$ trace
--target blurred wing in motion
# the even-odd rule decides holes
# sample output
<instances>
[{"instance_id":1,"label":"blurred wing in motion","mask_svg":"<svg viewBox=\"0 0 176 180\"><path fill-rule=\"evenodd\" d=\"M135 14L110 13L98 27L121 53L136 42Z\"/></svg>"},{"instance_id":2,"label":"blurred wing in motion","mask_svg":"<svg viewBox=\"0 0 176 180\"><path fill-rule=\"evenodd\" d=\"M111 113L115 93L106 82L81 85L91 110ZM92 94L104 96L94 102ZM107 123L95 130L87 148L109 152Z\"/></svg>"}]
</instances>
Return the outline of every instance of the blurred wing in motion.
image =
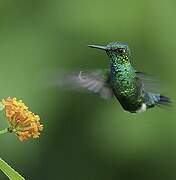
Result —
<instances>
[{"instance_id":1,"label":"blurred wing in motion","mask_svg":"<svg viewBox=\"0 0 176 180\"><path fill-rule=\"evenodd\" d=\"M70 73L65 73L59 77L59 79L57 82L58 85L64 88L78 90L83 90L97 94L101 97L105 99L110 99L113 97L113 93L109 83L110 79L110 76L109 71L105 70L106 71L100 70L96 70L98 71L84 72L83 71Z\"/></svg>"},{"instance_id":2,"label":"blurred wing in motion","mask_svg":"<svg viewBox=\"0 0 176 180\"><path fill-rule=\"evenodd\" d=\"M136 75L141 81L142 79L143 86L146 91L154 92L159 90L160 88L160 84L159 80L158 80L154 77L152 75L137 71L136 70Z\"/></svg>"},{"instance_id":3,"label":"blurred wing in motion","mask_svg":"<svg viewBox=\"0 0 176 180\"><path fill-rule=\"evenodd\" d=\"M149 99L148 100L149 105L150 103L152 104L154 103L159 106L159 105L170 106L172 103L171 99L169 97L162 95L158 93L152 93L150 92L159 91L159 86L160 88L159 82L150 75L147 74L142 72L136 72L137 77L141 80L142 80L144 90L146 91L148 92L146 92ZM161 87L160 90L161 92Z\"/></svg>"}]
</instances>

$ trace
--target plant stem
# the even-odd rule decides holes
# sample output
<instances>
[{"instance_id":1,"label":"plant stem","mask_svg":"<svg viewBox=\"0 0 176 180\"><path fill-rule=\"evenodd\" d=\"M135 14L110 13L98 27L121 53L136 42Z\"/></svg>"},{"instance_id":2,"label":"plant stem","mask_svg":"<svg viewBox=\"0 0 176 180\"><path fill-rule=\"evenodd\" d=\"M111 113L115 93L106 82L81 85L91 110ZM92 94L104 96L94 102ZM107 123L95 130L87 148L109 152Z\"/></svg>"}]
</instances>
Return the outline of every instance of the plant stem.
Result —
<instances>
[{"instance_id":1,"label":"plant stem","mask_svg":"<svg viewBox=\"0 0 176 180\"><path fill-rule=\"evenodd\" d=\"M25 180L25 178L23 177L16 171L11 167L3 160L0 158L0 170L2 170L5 175L11 180Z\"/></svg>"},{"instance_id":2,"label":"plant stem","mask_svg":"<svg viewBox=\"0 0 176 180\"><path fill-rule=\"evenodd\" d=\"M4 134L9 133L9 132L8 128L4 128L6 129L0 130L0 135Z\"/></svg>"}]
</instances>

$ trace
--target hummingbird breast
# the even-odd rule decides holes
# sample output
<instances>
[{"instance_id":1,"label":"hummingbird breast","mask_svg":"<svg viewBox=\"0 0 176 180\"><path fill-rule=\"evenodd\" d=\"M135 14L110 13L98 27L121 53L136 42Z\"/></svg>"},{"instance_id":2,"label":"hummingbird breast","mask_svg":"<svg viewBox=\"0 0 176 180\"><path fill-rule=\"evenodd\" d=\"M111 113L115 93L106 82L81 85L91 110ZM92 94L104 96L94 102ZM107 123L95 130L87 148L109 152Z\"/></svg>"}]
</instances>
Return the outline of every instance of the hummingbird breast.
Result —
<instances>
[{"instance_id":1,"label":"hummingbird breast","mask_svg":"<svg viewBox=\"0 0 176 180\"><path fill-rule=\"evenodd\" d=\"M135 112L139 111L139 110L142 106L143 102L141 85L137 81L136 75L134 69L130 66L119 65L115 72L113 66L111 66L111 85L114 93L116 97L119 101L122 106L126 111Z\"/></svg>"}]
</instances>

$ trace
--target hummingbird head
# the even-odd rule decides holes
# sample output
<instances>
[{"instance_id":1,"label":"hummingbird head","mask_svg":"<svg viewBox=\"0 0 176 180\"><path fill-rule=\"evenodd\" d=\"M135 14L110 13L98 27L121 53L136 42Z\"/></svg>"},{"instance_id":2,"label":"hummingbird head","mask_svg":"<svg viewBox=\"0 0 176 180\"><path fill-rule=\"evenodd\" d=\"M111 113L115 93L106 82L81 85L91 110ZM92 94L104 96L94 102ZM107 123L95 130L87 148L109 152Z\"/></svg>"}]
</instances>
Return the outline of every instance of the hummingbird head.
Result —
<instances>
[{"instance_id":1,"label":"hummingbird head","mask_svg":"<svg viewBox=\"0 0 176 180\"><path fill-rule=\"evenodd\" d=\"M88 46L92 48L102 49L100 50L105 50L107 54L111 60L113 59L117 61L117 60L122 61L124 61L129 62L129 58L131 54L130 50L127 43L121 42L113 42L105 46L91 45Z\"/></svg>"}]
</instances>

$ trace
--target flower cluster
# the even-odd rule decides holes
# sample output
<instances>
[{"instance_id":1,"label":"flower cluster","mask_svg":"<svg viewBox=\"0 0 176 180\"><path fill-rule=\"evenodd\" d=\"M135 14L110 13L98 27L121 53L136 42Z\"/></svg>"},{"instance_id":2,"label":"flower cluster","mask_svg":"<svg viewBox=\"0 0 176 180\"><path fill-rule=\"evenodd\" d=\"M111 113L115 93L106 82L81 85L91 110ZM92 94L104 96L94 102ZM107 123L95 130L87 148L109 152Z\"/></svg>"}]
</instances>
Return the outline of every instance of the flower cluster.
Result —
<instances>
[{"instance_id":1,"label":"flower cluster","mask_svg":"<svg viewBox=\"0 0 176 180\"><path fill-rule=\"evenodd\" d=\"M41 124L40 123L40 117L37 115L36 115L27 109L29 108L21 101L23 100L17 100L15 97L13 98L8 97L7 99L3 99L2 102L3 106L4 104L5 115L9 123L9 128L8 128L10 132L15 132L18 136L21 141L26 140L30 138L38 138L40 134L40 133L43 129L43 125Z\"/></svg>"}]
</instances>

